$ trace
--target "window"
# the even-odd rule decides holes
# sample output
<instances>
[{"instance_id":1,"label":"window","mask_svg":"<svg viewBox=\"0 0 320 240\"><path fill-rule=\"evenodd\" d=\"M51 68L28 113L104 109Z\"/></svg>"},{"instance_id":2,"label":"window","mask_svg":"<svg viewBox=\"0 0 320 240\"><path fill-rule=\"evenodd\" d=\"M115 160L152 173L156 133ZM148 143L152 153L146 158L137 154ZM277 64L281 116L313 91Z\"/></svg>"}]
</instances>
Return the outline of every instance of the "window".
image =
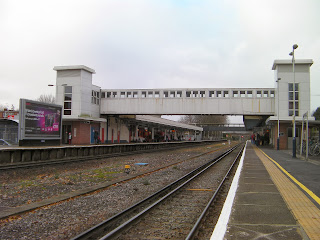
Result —
<instances>
[{"instance_id":1,"label":"window","mask_svg":"<svg viewBox=\"0 0 320 240\"><path fill-rule=\"evenodd\" d=\"M213 91L209 91L209 97L212 98L214 97L215 92Z\"/></svg>"},{"instance_id":2,"label":"window","mask_svg":"<svg viewBox=\"0 0 320 240\"><path fill-rule=\"evenodd\" d=\"M148 98L152 98L153 96L153 91L148 91Z\"/></svg>"},{"instance_id":3,"label":"window","mask_svg":"<svg viewBox=\"0 0 320 240\"><path fill-rule=\"evenodd\" d=\"M245 91L240 91L240 97L243 97L241 98L245 97Z\"/></svg>"},{"instance_id":4,"label":"window","mask_svg":"<svg viewBox=\"0 0 320 240\"><path fill-rule=\"evenodd\" d=\"M105 98L106 94L105 96L105 92L102 92L101 94L101 98Z\"/></svg>"},{"instance_id":5,"label":"window","mask_svg":"<svg viewBox=\"0 0 320 240\"><path fill-rule=\"evenodd\" d=\"M262 96L262 91L257 91L257 98L261 98Z\"/></svg>"},{"instance_id":6,"label":"window","mask_svg":"<svg viewBox=\"0 0 320 240\"><path fill-rule=\"evenodd\" d=\"M186 93L186 97L190 98L191 96L191 91L187 91Z\"/></svg>"},{"instance_id":7,"label":"window","mask_svg":"<svg viewBox=\"0 0 320 240\"><path fill-rule=\"evenodd\" d=\"M64 86L64 91L65 89L64 96L64 115L71 115L72 103L72 86Z\"/></svg>"},{"instance_id":8,"label":"window","mask_svg":"<svg viewBox=\"0 0 320 240\"><path fill-rule=\"evenodd\" d=\"M160 92L159 91L155 91L155 98L159 98L160 96Z\"/></svg>"},{"instance_id":9,"label":"window","mask_svg":"<svg viewBox=\"0 0 320 240\"><path fill-rule=\"evenodd\" d=\"M295 116L299 116L299 85L297 82L294 86L293 83L289 83L288 87L289 91L288 95L289 101L289 116L293 116L295 112ZM295 89L292 88L294 87Z\"/></svg>"},{"instance_id":10,"label":"window","mask_svg":"<svg viewBox=\"0 0 320 240\"><path fill-rule=\"evenodd\" d=\"M65 86L65 93L71 93L72 95L72 86Z\"/></svg>"},{"instance_id":11,"label":"window","mask_svg":"<svg viewBox=\"0 0 320 240\"><path fill-rule=\"evenodd\" d=\"M221 91L217 91L217 93L216 91L217 97L222 97L222 92Z\"/></svg>"},{"instance_id":12,"label":"window","mask_svg":"<svg viewBox=\"0 0 320 240\"><path fill-rule=\"evenodd\" d=\"M71 109L71 102L64 102L64 109Z\"/></svg>"},{"instance_id":13,"label":"window","mask_svg":"<svg viewBox=\"0 0 320 240\"><path fill-rule=\"evenodd\" d=\"M72 99L72 94L65 94L65 99L63 100L67 101L71 101Z\"/></svg>"},{"instance_id":14,"label":"window","mask_svg":"<svg viewBox=\"0 0 320 240\"><path fill-rule=\"evenodd\" d=\"M193 91L192 93L192 97L195 97L193 98L198 97L198 91Z\"/></svg>"},{"instance_id":15,"label":"window","mask_svg":"<svg viewBox=\"0 0 320 240\"><path fill-rule=\"evenodd\" d=\"M127 92L127 98L132 98L132 92Z\"/></svg>"},{"instance_id":16,"label":"window","mask_svg":"<svg viewBox=\"0 0 320 240\"><path fill-rule=\"evenodd\" d=\"M145 92L147 91L142 91L141 96L142 98L146 98L147 93Z\"/></svg>"},{"instance_id":17,"label":"window","mask_svg":"<svg viewBox=\"0 0 320 240\"><path fill-rule=\"evenodd\" d=\"M201 98L205 98L205 91L200 91L200 96Z\"/></svg>"},{"instance_id":18,"label":"window","mask_svg":"<svg viewBox=\"0 0 320 240\"><path fill-rule=\"evenodd\" d=\"M272 91L270 91L270 97L275 97L275 93L272 89Z\"/></svg>"},{"instance_id":19,"label":"window","mask_svg":"<svg viewBox=\"0 0 320 240\"><path fill-rule=\"evenodd\" d=\"M91 102L92 104L96 104L99 105L100 103L100 92L92 90L92 97Z\"/></svg>"},{"instance_id":20,"label":"window","mask_svg":"<svg viewBox=\"0 0 320 240\"><path fill-rule=\"evenodd\" d=\"M117 96L117 92L113 92L112 96L113 94L113 98L116 98Z\"/></svg>"},{"instance_id":21,"label":"window","mask_svg":"<svg viewBox=\"0 0 320 240\"><path fill-rule=\"evenodd\" d=\"M133 98L138 98L138 92L133 92Z\"/></svg>"},{"instance_id":22,"label":"window","mask_svg":"<svg viewBox=\"0 0 320 240\"><path fill-rule=\"evenodd\" d=\"M253 96L252 91L247 91L247 96L248 98L252 98Z\"/></svg>"},{"instance_id":23,"label":"window","mask_svg":"<svg viewBox=\"0 0 320 240\"><path fill-rule=\"evenodd\" d=\"M174 98L175 96L175 91L170 91L170 98Z\"/></svg>"},{"instance_id":24,"label":"window","mask_svg":"<svg viewBox=\"0 0 320 240\"><path fill-rule=\"evenodd\" d=\"M229 91L224 91L223 93L223 97L228 98L229 96Z\"/></svg>"},{"instance_id":25,"label":"window","mask_svg":"<svg viewBox=\"0 0 320 240\"><path fill-rule=\"evenodd\" d=\"M180 97L178 98L182 97L182 91L177 91L177 93L176 97Z\"/></svg>"},{"instance_id":26,"label":"window","mask_svg":"<svg viewBox=\"0 0 320 240\"><path fill-rule=\"evenodd\" d=\"M120 98L125 98L125 92L121 92L120 94Z\"/></svg>"},{"instance_id":27,"label":"window","mask_svg":"<svg viewBox=\"0 0 320 240\"><path fill-rule=\"evenodd\" d=\"M268 91L263 91L263 97L268 97L269 95Z\"/></svg>"},{"instance_id":28,"label":"window","mask_svg":"<svg viewBox=\"0 0 320 240\"><path fill-rule=\"evenodd\" d=\"M238 97L238 91L233 91L233 97L236 97L234 98Z\"/></svg>"}]
</instances>

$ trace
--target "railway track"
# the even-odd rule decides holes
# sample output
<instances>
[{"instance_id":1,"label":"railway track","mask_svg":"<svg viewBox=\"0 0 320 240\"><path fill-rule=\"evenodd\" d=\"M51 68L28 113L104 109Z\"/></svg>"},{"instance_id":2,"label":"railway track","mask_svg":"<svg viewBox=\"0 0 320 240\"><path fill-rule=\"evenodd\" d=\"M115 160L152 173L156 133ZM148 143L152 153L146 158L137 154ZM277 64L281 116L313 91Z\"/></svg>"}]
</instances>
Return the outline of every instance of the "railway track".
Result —
<instances>
[{"instance_id":1,"label":"railway track","mask_svg":"<svg viewBox=\"0 0 320 240\"><path fill-rule=\"evenodd\" d=\"M15 207L13 211L3 211L0 215L0 220L9 217L20 215L46 206L55 204L58 202L68 201L72 198L73 199L86 195L90 194L94 194L94 193L108 188L113 185L118 184L139 178L161 170L175 166L185 161L191 161L191 159L197 158L214 152L223 151L230 147L222 145L222 146L217 145L213 147L212 146L208 147L209 151L206 151L200 154L187 159L171 162L169 164L161 166L158 168L151 169L135 174L131 174L120 179L115 181L107 182L104 184L99 184L95 187L96 186L91 186L87 188L82 189L78 191L73 191L69 193L64 194L58 197L50 198L46 198L34 204L27 204Z\"/></svg>"},{"instance_id":2,"label":"railway track","mask_svg":"<svg viewBox=\"0 0 320 240\"><path fill-rule=\"evenodd\" d=\"M91 228L72 239L144 239L151 236L161 239L193 239L199 231L204 217L212 204L218 195L219 191L223 188L223 184L228 177L232 168L240 157L243 147L238 145L221 154L221 155L187 174L159 191L129 208ZM219 181L212 178L213 174L221 176ZM219 163L228 161L228 164L223 164L219 167Z\"/></svg>"}]
</instances>

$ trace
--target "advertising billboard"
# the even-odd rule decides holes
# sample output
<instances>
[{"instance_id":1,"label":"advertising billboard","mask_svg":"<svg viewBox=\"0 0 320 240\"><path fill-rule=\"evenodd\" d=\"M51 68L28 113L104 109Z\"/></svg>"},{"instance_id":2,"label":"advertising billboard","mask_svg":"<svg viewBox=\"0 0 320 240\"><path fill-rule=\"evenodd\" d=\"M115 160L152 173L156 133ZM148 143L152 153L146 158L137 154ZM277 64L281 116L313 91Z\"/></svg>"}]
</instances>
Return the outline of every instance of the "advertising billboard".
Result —
<instances>
[{"instance_id":1,"label":"advertising billboard","mask_svg":"<svg viewBox=\"0 0 320 240\"><path fill-rule=\"evenodd\" d=\"M20 135L19 138L20 140L29 139L61 139L62 119L61 112L62 114L62 106L58 105L40 102L24 99L20 99L19 122Z\"/></svg>"}]
</instances>

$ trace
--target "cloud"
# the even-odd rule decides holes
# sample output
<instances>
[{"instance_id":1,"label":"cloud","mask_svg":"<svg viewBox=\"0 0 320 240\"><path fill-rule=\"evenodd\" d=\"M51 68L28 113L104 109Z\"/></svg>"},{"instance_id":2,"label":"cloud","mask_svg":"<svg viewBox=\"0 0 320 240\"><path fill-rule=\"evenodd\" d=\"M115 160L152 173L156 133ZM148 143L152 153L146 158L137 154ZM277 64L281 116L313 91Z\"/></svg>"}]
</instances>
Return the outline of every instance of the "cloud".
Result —
<instances>
[{"instance_id":1,"label":"cloud","mask_svg":"<svg viewBox=\"0 0 320 240\"><path fill-rule=\"evenodd\" d=\"M51 2L38 0L22 1L0 1L0 31L4 37L0 38L0 45L5 47L0 49L0 78L3 88L12 94L0 94L0 103L4 101L16 104L20 97L35 98L44 93L54 93L54 89L48 88L46 84L55 82L55 72L51 69L56 65L71 65L82 64L95 69L97 73L93 78L95 84L105 88L133 88L238 87L274 87L274 77L271 68L274 59L287 59L293 43L300 44L296 54L298 58L317 58L315 53L320 51L320 36L317 25L320 19L317 12L320 2L316 0L298 1L299 0L267 1L242 0L235 2L230 0L218 1L206 0L202 1L190 0L182 1L114 0L98 1L74 0L64 1L60 0ZM319 64L316 60L311 69L312 79L318 79L320 75ZM313 80L313 89L320 89L319 83Z\"/></svg>"}]
</instances>

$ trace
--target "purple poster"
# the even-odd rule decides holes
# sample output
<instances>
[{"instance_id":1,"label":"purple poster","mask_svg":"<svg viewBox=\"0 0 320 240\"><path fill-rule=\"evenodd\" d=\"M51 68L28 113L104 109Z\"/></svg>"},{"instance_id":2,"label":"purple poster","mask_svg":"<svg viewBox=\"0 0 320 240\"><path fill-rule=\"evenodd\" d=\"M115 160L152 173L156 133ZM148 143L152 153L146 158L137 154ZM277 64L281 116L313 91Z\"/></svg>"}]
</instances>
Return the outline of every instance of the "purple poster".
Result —
<instances>
[{"instance_id":1,"label":"purple poster","mask_svg":"<svg viewBox=\"0 0 320 240\"><path fill-rule=\"evenodd\" d=\"M25 135L34 136L38 135L45 136L55 136L60 137L61 119L61 107L55 106L51 106L48 104L34 103L36 102L26 101L25 104Z\"/></svg>"}]
</instances>

